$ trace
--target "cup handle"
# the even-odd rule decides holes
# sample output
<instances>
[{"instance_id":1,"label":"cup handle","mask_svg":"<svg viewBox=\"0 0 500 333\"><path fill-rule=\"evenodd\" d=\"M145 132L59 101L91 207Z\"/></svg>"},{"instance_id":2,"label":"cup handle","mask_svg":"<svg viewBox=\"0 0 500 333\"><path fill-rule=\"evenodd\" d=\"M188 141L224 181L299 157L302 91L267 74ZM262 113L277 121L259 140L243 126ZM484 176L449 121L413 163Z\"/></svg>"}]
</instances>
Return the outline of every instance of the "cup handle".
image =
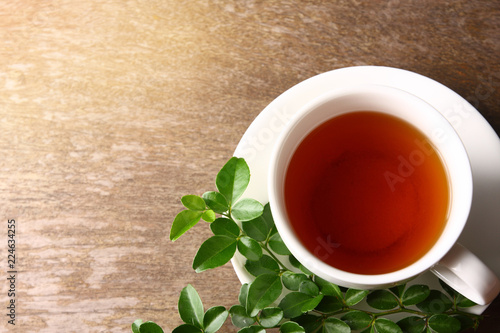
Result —
<instances>
[{"instance_id":1,"label":"cup handle","mask_svg":"<svg viewBox=\"0 0 500 333\"><path fill-rule=\"evenodd\" d=\"M500 292L500 282L496 275L477 257L471 252L459 243L456 243L448 253L435 265L429 270L455 290L472 301L480 305L485 305L491 303Z\"/></svg>"}]
</instances>

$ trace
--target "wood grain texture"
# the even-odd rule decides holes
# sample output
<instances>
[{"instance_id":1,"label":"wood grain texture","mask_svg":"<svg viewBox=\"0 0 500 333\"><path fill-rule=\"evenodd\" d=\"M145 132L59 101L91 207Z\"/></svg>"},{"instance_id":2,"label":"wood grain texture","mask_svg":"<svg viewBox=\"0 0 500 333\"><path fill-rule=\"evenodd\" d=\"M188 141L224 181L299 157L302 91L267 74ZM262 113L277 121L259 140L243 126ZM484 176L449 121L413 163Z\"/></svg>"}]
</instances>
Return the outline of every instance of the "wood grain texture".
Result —
<instances>
[{"instance_id":1,"label":"wood grain texture","mask_svg":"<svg viewBox=\"0 0 500 333\"><path fill-rule=\"evenodd\" d=\"M200 274L193 273L190 263L199 245L209 234L207 227L196 228L173 244L167 238L173 216L181 209L179 196L213 189L215 174L230 156L248 125L269 102L293 85L315 74L352 65L384 65L408 69L436 79L469 100L500 134L500 3L496 1L372 1L350 0L331 1L251 0L240 1L116 0L55 1L13 0L0 3L0 220L17 219L17 326L12 328L1 311L0 332L128 332L135 318L157 321L168 332L180 323L176 308L179 291L189 282L199 290L206 306L234 304L240 285L230 265ZM478 332L500 332L498 298ZM4 265L7 255L6 226L0 232L0 280L4 280ZM7 283L0 283L0 305L7 304ZM235 332L235 328L228 323L221 332Z\"/></svg>"}]
</instances>

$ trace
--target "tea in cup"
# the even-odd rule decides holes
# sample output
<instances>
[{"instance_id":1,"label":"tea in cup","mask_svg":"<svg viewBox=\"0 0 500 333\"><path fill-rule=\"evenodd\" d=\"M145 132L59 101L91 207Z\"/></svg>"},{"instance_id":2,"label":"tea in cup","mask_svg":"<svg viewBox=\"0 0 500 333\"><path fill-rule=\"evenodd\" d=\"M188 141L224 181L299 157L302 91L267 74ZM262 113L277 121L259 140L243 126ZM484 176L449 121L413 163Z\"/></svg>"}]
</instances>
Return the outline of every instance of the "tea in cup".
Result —
<instances>
[{"instance_id":1,"label":"tea in cup","mask_svg":"<svg viewBox=\"0 0 500 333\"><path fill-rule=\"evenodd\" d=\"M313 100L302 108L289 122L279 137L271 157L268 188L271 209L280 235L294 256L307 268L320 277L343 286L363 289L384 288L403 283L424 272L430 270L458 291L478 304L486 304L492 301L500 290L500 283L495 275L476 257L456 242L467 221L472 199L472 176L467 152L455 130L441 114L425 101L403 90L379 85L366 85L333 90Z\"/></svg>"}]
</instances>

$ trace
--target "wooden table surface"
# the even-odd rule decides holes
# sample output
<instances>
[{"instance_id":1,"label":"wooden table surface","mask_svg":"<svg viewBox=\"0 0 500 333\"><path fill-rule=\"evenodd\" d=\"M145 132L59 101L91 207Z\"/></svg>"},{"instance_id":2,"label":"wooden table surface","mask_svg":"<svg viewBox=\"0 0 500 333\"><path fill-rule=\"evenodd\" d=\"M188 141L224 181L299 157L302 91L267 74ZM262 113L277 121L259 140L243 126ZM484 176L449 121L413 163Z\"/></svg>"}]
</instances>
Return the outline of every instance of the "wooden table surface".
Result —
<instances>
[{"instance_id":1,"label":"wooden table surface","mask_svg":"<svg viewBox=\"0 0 500 333\"><path fill-rule=\"evenodd\" d=\"M0 240L1 332L129 332L131 323L137 318L156 321L168 332L181 323L176 307L180 290L189 282L197 288L206 306L235 304L240 284L230 264L198 275L190 267L197 248L211 231L203 224L173 244L167 239L172 220L181 207L179 198L185 194L198 194L214 189L214 175L232 154L243 133L263 108L281 93L304 79L326 71L354 65L381 65L407 69L437 80L471 101L498 134L500 129L500 2L488 0L468 1L401 0L381 1L344 0L334 1L251 0L237 1L207 0L63 0L59 1L13 0L0 3L0 213L1 225ZM9 219L16 220L16 326L8 325L7 227ZM497 298L478 332L500 332L500 306ZM228 323L221 332L237 331Z\"/></svg>"}]
</instances>

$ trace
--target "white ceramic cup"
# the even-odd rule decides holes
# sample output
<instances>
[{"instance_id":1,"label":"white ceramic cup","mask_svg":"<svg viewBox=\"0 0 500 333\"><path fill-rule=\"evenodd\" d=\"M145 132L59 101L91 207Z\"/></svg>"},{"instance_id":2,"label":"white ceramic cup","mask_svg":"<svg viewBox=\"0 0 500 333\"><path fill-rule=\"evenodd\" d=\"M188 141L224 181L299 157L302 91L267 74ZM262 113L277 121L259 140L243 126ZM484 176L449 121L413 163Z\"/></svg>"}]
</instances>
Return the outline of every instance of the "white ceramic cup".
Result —
<instances>
[{"instance_id":1,"label":"white ceramic cup","mask_svg":"<svg viewBox=\"0 0 500 333\"><path fill-rule=\"evenodd\" d=\"M279 137L272 153L269 169L268 190L271 210L278 230L284 242L298 261L315 274L329 281L345 287L368 289L387 288L407 281L429 270L466 297L480 305L488 304L500 293L500 282L493 272L469 251L456 242L467 221L472 199L472 177L470 165L466 150L451 124L435 109L425 101L407 92L395 88L377 85L365 85L333 90L314 99L297 112L285 127ZM429 251L414 263L397 271L381 274L369 275L347 272L328 265L313 254L301 243L288 219L284 198L284 185L287 168L296 148L307 135L320 124L333 117L350 112L367 110L387 113L405 120L423 132L441 155L447 169L451 194L448 219L441 235Z\"/></svg>"}]
</instances>

